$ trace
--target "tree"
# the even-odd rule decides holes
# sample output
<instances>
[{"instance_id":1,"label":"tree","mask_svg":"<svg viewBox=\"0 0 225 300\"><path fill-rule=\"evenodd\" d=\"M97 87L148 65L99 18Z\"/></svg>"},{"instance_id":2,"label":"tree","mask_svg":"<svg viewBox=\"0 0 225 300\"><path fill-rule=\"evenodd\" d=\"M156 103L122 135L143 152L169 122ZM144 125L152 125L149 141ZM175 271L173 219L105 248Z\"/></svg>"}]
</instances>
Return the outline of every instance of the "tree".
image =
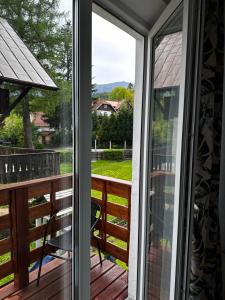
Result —
<instances>
[{"instance_id":1,"label":"tree","mask_svg":"<svg viewBox=\"0 0 225 300\"><path fill-rule=\"evenodd\" d=\"M100 116L100 122L98 131L97 135L100 142L106 147L106 146L110 139L109 134L109 128L110 124L109 121L109 117L106 115L102 115L104 116Z\"/></svg>"},{"instance_id":2,"label":"tree","mask_svg":"<svg viewBox=\"0 0 225 300\"><path fill-rule=\"evenodd\" d=\"M55 52L62 36L59 32L59 21L63 14L58 12L59 0L0 0L0 6L1 16L7 19L22 39L28 46L49 73L51 75L56 78L57 71L60 67L58 61L58 56ZM31 126L29 113L31 108L30 99L34 99L43 98L44 92L29 92L29 99L23 101L23 122L26 129L24 131L25 145L32 146L32 138L30 134L31 130Z\"/></svg>"},{"instance_id":3,"label":"tree","mask_svg":"<svg viewBox=\"0 0 225 300\"><path fill-rule=\"evenodd\" d=\"M134 94L134 90L128 89L127 89L124 87L117 87L113 89L109 96L111 100L121 101L125 101L129 103L129 104L133 106Z\"/></svg>"},{"instance_id":4,"label":"tree","mask_svg":"<svg viewBox=\"0 0 225 300\"><path fill-rule=\"evenodd\" d=\"M61 38L60 39L60 43L57 50L59 65L59 73L57 74L58 80L58 84L60 87L57 97L54 97L55 103L46 113L46 117L51 127L55 128L57 131L55 135L57 136L57 141L54 141L58 144L62 144L67 145L72 143L72 25L70 21L66 21L62 27L60 31Z\"/></svg>"},{"instance_id":5,"label":"tree","mask_svg":"<svg viewBox=\"0 0 225 300\"><path fill-rule=\"evenodd\" d=\"M133 109L129 104L125 103L124 103L120 109L117 115L117 142L119 145L123 145L123 144L126 139L127 145L132 145L133 127Z\"/></svg>"},{"instance_id":6,"label":"tree","mask_svg":"<svg viewBox=\"0 0 225 300\"><path fill-rule=\"evenodd\" d=\"M134 85L131 83L129 83L127 89L133 92L134 90Z\"/></svg>"},{"instance_id":7,"label":"tree","mask_svg":"<svg viewBox=\"0 0 225 300\"><path fill-rule=\"evenodd\" d=\"M66 82L71 82L72 78L72 25L70 20L66 20L66 22L61 28L59 32L60 35L59 42L60 40L57 51L58 58L57 56L57 61L59 62L57 66L59 69L58 77L61 79L68 81Z\"/></svg>"},{"instance_id":8,"label":"tree","mask_svg":"<svg viewBox=\"0 0 225 300\"><path fill-rule=\"evenodd\" d=\"M45 117L50 125L51 128L58 129L65 129L69 130L71 129L72 121L71 106L71 102L61 102L60 105L57 106L54 112L55 113Z\"/></svg>"},{"instance_id":9,"label":"tree","mask_svg":"<svg viewBox=\"0 0 225 300\"><path fill-rule=\"evenodd\" d=\"M123 147L125 139L128 145L132 147L133 123L133 109L128 103L124 102L120 109L117 113L112 113L110 116L106 115L99 115L95 112L93 112L92 117L92 143L94 143L94 140L97 139L99 145L105 147L109 147L109 141L112 141L113 144L118 146Z\"/></svg>"}]
</instances>

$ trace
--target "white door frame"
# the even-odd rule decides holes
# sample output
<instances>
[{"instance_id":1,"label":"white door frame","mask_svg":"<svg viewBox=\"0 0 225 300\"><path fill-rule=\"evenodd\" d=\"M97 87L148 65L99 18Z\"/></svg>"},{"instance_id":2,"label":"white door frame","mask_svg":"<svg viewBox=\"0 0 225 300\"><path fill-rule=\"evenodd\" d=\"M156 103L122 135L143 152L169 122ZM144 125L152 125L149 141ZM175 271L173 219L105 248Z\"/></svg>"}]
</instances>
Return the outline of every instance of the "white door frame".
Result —
<instances>
[{"instance_id":1,"label":"white door frame","mask_svg":"<svg viewBox=\"0 0 225 300\"><path fill-rule=\"evenodd\" d=\"M92 37L91 27L92 19L92 0L74 0L73 5L73 91L74 141L74 201L73 205L74 209L73 218L73 278L72 282L73 292L73 299L78 300L86 300L90 299L90 228L91 204L90 200L91 186L91 96L91 57L92 47L91 43Z\"/></svg>"}]
</instances>

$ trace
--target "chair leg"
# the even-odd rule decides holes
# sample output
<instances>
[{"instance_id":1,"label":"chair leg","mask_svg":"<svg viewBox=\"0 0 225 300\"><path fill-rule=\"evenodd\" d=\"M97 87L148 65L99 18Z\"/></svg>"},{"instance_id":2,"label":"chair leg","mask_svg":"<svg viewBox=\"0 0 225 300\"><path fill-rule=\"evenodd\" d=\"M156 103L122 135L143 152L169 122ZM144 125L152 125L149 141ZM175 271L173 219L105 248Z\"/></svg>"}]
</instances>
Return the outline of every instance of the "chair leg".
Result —
<instances>
[{"instance_id":1,"label":"chair leg","mask_svg":"<svg viewBox=\"0 0 225 300\"><path fill-rule=\"evenodd\" d=\"M37 286L39 286L41 272L43 259L44 257L44 246L42 246L41 256L40 261L38 272L37 282Z\"/></svg>"},{"instance_id":2,"label":"chair leg","mask_svg":"<svg viewBox=\"0 0 225 300\"><path fill-rule=\"evenodd\" d=\"M96 236L97 245L99 257L101 266L102 266L102 259L101 254L99 241L97 237Z\"/></svg>"}]
</instances>

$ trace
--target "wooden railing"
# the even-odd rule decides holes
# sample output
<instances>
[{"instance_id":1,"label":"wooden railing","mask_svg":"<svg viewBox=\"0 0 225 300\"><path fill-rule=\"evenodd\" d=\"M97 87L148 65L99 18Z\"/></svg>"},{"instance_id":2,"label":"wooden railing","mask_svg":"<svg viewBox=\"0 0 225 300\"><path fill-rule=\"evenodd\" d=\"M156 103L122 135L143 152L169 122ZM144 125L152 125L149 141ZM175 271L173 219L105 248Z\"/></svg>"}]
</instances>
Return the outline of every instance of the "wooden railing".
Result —
<instances>
[{"instance_id":1,"label":"wooden railing","mask_svg":"<svg viewBox=\"0 0 225 300\"><path fill-rule=\"evenodd\" d=\"M0 145L0 155L8 155L17 154L38 153L54 152L54 150L46 149L40 149L26 148L16 147L6 146Z\"/></svg>"},{"instance_id":2,"label":"wooden railing","mask_svg":"<svg viewBox=\"0 0 225 300\"><path fill-rule=\"evenodd\" d=\"M99 197L91 197L101 205L103 214L101 225L99 226L100 234L100 240L102 247L103 251L108 253L115 258L119 259L127 264L129 256L129 248L130 226L131 195L131 183L128 181L120 180L96 175L92 175L92 190L102 193ZM118 243L123 245L123 247L118 247ZM122 201L123 205L117 203Z\"/></svg>"},{"instance_id":3,"label":"wooden railing","mask_svg":"<svg viewBox=\"0 0 225 300\"><path fill-rule=\"evenodd\" d=\"M10 147L0 146L0 183L4 184L8 183L17 182L51 176L60 174L60 153L50 150L39 150Z\"/></svg>"},{"instance_id":4,"label":"wooden railing","mask_svg":"<svg viewBox=\"0 0 225 300\"><path fill-rule=\"evenodd\" d=\"M57 176L24 182L4 185L0 186L0 207L8 208L8 212L4 215L0 216L0 231L8 231L8 235L3 239L0 240L0 256L10 253L8 256L8 261L0 265L0 280L11 274L14 274L14 289L20 289L26 287L29 283L29 265L40 259L41 247L34 248L35 241L40 240L44 234L45 225L34 226L35 220L51 215L56 211L71 207L72 203L72 175L65 175L63 176ZM101 223L99 226L99 237L101 245L101 250L127 263L129 254L130 205L131 186L130 182L92 175L92 189L101 193L101 197L95 197L95 200L99 202L103 211ZM72 224L71 215L65 215L56 219L53 225L50 229L49 233L54 235L58 231ZM44 203L31 206L31 200L44 195L48 201ZM126 205L119 205L114 202L113 196L117 196ZM116 240L124 242L124 248L119 247Z\"/></svg>"}]
</instances>

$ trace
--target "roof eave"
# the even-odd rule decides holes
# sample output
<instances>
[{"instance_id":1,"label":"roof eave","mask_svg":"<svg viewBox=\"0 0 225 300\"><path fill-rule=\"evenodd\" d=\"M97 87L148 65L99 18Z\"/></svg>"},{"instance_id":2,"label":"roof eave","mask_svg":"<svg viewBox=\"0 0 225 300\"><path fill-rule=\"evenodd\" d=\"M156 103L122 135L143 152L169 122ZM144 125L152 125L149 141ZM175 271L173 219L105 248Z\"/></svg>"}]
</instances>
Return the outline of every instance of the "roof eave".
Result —
<instances>
[{"instance_id":1,"label":"roof eave","mask_svg":"<svg viewBox=\"0 0 225 300\"><path fill-rule=\"evenodd\" d=\"M25 82L20 81L20 80L4 77L0 77L0 81L2 82L6 82L16 84L24 87L39 88L37 89L51 90L56 91L60 89L59 87L55 85L56 86L50 86L38 84L33 83L24 81Z\"/></svg>"}]
</instances>

